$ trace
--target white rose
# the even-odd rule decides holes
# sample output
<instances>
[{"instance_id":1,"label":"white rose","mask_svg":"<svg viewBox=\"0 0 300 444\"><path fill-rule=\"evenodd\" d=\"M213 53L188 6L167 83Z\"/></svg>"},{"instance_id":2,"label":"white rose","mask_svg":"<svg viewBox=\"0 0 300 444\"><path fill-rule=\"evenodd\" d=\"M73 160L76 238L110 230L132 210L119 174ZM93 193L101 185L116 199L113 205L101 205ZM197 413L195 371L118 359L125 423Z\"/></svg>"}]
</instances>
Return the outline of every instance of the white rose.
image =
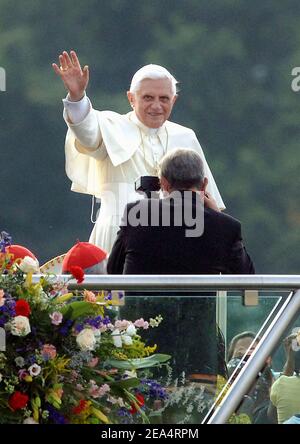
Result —
<instances>
[{"instance_id":1,"label":"white rose","mask_svg":"<svg viewBox=\"0 0 300 444\"><path fill-rule=\"evenodd\" d=\"M123 341L125 345L132 345L133 342L131 336L127 335L122 335L122 341Z\"/></svg>"},{"instance_id":2,"label":"white rose","mask_svg":"<svg viewBox=\"0 0 300 444\"><path fill-rule=\"evenodd\" d=\"M78 335L77 334L76 341L82 351L94 350L96 343L96 339L92 329L88 328L84 328Z\"/></svg>"},{"instance_id":3,"label":"white rose","mask_svg":"<svg viewBox=\"0 0 300 444\"><path fill-rule=\"evenodd\" d=\"M132 324L131 324L127 327L126 332L126 334L130 336L132 336L136 335L136 327Z\"/></svg>"},{"instance_id":4,"label":"white rose","mask_svg":"<svg viewBox=\"0 0 300 444\"><path fill-rule=\"evenodd\" d=\"M30 417L26 418L23 422L23 424L37 424L39 423L35 421L34 418Z\"/></svg>"},{"instance_id":5,"label":"white rose","mask_svg":"<svg viewBox=\"0 0 300 444\"><path fill-rule=\"evenodd\" d=\"M29 272L35 273L39 273L40 269L39 268L39 262L29 256L25 256L21 263L20 262L19 268L25 273L31 273Z\"/></svg>"},{"instance_id":6,"label":"white rose","mask_svg":"<svg viewBox=\"0 0 300 444\"><path fill-rule=\"evenodd\" d=\"M16 336L24 336L28 335L31 331L30 324L28 318L24 316L19 315L14 318L11 322L11 333Z\"/></svg>"},{"instance_id":7,"label":"white rose","mask_svg":"<svg viewBox=\"0 0 300 444\"><path fill-rule=\"evenodd\" d=\"M101 340L101 333L100 329L93 329L93 331L97 344L99 344Z\"/></svg>"},{"instance_id":8,"label":"white rose","mask_svg":"<svg viewBox=\"0 0 300 444\"><path fill-rule=\"evenodd\" d=\"M120 348L122 348L122 340L121 338L119 329L115 329L112 333L113 342L115 347Z\"/></svg>"}]
</instances>

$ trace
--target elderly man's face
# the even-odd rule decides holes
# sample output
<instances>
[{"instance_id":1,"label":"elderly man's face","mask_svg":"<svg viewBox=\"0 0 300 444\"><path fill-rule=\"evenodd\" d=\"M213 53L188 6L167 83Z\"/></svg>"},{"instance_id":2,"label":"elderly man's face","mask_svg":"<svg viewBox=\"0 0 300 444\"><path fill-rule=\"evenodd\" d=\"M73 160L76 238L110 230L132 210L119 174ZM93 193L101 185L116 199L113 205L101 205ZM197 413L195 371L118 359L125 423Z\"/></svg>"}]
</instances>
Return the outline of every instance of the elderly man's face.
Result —
<instances>
[{"instance_id":1,"label":"elderly man's face","mask_svg":"<svg viewBox=\"0 0 300 444\"><path fill-rule=\"evenodd\" d=\"M127 94L129 102L132 104L138 118L143 124L150 128L158 128L168 119L170 115L177 96L173 96L171 80L167 79L145 79L140 82L140 88L134 93L128 92Z\"/></svg>"}]
</instances>

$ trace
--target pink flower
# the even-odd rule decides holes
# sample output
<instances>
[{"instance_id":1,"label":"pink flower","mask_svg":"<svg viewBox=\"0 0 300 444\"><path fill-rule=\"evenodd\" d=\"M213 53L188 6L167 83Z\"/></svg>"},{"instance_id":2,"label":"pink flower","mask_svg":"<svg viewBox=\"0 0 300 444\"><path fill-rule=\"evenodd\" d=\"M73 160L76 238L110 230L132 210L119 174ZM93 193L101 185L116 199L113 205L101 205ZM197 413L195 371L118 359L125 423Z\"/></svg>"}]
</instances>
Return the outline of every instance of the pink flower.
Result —
<instances>
[{"instance_id":1,"label":"pink flower","mask_svg":"<svg viewBox=\"0 0 300 444\"><path fill-rule=\"evenodd\" d=\"M138 328L148 329L149 327L149 323L142 318L139 319L134 322L134 326L136 326Z\"/></svg>"},{"instance_id":2,"label":"pink flower","mask_svg":"<svg viewBox=\"0 0 300 444\"><path fill-rule=\"evenodd\" d=\"M100 332L102 333L107 331L108 330L108 326L104 325L102 325L99 329Z\"/></svg>"},{"instance_id":3,"label":"pink flower","mask_svg":"<svg viewBox=\"0 0 300 444\"><path fill-rule=\"evenodd\" d=\"M117 320L115 323L115 328L120 330L124 330L127 329L127 328L130 324L130 322L126 320Z\"/></svg>"},{"instance_id":4,"label":"pink flower","mask_svg":"<svg viewBox=\"0 0 300 444\"><path fill-rule=\"evenodd\" d=\"M110 391L110 388L108 384L104 384L100 387L96 385L94 380L93 382L92 380L90 381L91 385L89 389L89 394L94 398L98 398L103 396L108 392Z\"/></svg>"},{"instance_id":5,"label":"pink flower","mask_svg":"<svg viewBox=\"0 0 300 444\"><path fill-rule=\"evenodd\" d=\"M56 350L55 346L50 344L44 344L41 351L42 355L45 360L53 359L55 358L57 353Z\"/></svg>"},{"instance_id":6,"label":"pink flower","mask_svg":"<svg viewBox=\"0 0 300 444\"><path fill-rule=\"evenodd\" d=\"M61 324L63 317L63 315L59 312L56 311L54 312L50 315L49 316L51 320L52 324L57 325Z\"/></svg>"},{"instance_id":7,"label":"pink flower","mask_svg":"<svg viewBox=\"0 0 300 444\"><path fill-rule=\"evenodd\" d=\"M18 372L18 376L20 380L22 380L27 376L29 376L29 373L24 369L20 369Z\"/></svg>"},{"instance_id":8,"label":"pink flower","mask_svg":"<svg viewBox=\"0 0 300 444\"><path fill-rule=\"evenodd\" d=\"M5 294L3 289L0 289L0 307L2 307L4 305L5 301L4 294Z\"/></svg>"},{"instance_id":9,"label":"pink flower","mask_svg":"<svg viewBox=\"0 0 300 444\"><path fill-rule=\"evenodd\" d=\"M77 380L78 376L78 372L74 370L72 370L71 373L70 378L71 382L75 382Z\"/></svg>"},{"instance_id":10,"label":"pink flower","mask_svg":"<svg viewBox=\"0 0 300 444\"><path fill-rule=\"evenodd\" d=\"M84 301L92 303L95 303L96 301L96 296L92 291L84 290Z\"/></svg>"}]
</instances>

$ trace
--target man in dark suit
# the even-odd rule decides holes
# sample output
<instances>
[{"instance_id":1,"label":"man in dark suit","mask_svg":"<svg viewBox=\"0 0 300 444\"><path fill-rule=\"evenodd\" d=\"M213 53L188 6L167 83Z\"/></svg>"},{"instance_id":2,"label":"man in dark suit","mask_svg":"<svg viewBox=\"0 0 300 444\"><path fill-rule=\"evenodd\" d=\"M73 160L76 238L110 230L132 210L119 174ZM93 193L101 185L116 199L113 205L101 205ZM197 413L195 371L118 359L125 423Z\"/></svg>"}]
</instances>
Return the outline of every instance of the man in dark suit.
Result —
<instances>
[{"instance_id":1,"label":"man in dark suit","mask_svg":"<svg viewBox=\"0 0 300 444\"><path fill-rule=\"evenodd\" d=\"M214 200L206 193L207 181L203 173L203 165L200 157L195 151L186 149L177 149L167 154L162 160L160 167L160 175L161 187L169 195L163 199L146 199L127 205L121 227L109 258L108 265L108 272L112 274L254 274L254 267L242 241L240 222L230 216L219 211Z\"/></svg>"},{"instance_id":2,"label":"man in dark suit","mask_svg":"<svg viewBox=\"0 0 300 444\"><path fill-rule=\"evenodd\" d=\"M195 151L188 149L177 149L166 154L160 164L160 177L161 187L167 197L160 199L146 199L127 205L122 224L108 261L108 273L113 274L254 274L254 267L242 241L240 222L228 215L220 212L214 200L206 193L207 179L204 175L202 160ZM177 376L183 369L188 375L202 374L214 375L226 372L218 367L217 357L219 344L215 319L216 307L215 292L197 298L194 292L188 296L170 299L168 306L155 297L151 301L151 306L164 311L164 321L160 327L158 343L161 352L170 352L173 356L173 365ZM145 316L145 310L150 311L150 299L136 302L142 311L140 315Z\"/></svg>"}]
</instances>

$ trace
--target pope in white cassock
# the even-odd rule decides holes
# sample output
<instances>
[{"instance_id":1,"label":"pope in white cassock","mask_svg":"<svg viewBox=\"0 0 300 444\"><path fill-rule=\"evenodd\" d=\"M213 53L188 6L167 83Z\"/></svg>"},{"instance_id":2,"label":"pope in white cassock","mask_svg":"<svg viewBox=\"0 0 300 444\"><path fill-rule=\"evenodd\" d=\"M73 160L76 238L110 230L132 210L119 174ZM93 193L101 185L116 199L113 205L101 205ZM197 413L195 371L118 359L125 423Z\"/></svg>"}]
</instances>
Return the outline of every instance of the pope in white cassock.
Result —
<instances>
[{"instance_id":1,"label":"pope in white cassock","mask_svg":"<svg viewBox=\"0 0 300 444\"><path fill-rule=\"evenodd\" d=\"M95 110L85 92L89 81L89 71L87 65L82 69L76 53L64 51L59 57L59 65L53 64L53 69L61 78L68 92L67 98L63 100L64 106L64 118L68 127L65 146L66 162L66 172L71 181L73 191L89 194L101 199L100 211L89 241L109 252L114 242L126 203L139 199L141 195L135 192L134 182L139 176L157 175L157 165L162 156L168 151L178 147L195 149L201 156L204 163L205 175L208 179L208 198L214 199L221 210L225 207L200 145L193 130L174 123L168 120L177 97L176 92L176 79L163 67L156 65L147 65L138 70L133 77L127 96L133 111L123 115L110 111L99 111Z\"/></svg>"}]
</instances>

